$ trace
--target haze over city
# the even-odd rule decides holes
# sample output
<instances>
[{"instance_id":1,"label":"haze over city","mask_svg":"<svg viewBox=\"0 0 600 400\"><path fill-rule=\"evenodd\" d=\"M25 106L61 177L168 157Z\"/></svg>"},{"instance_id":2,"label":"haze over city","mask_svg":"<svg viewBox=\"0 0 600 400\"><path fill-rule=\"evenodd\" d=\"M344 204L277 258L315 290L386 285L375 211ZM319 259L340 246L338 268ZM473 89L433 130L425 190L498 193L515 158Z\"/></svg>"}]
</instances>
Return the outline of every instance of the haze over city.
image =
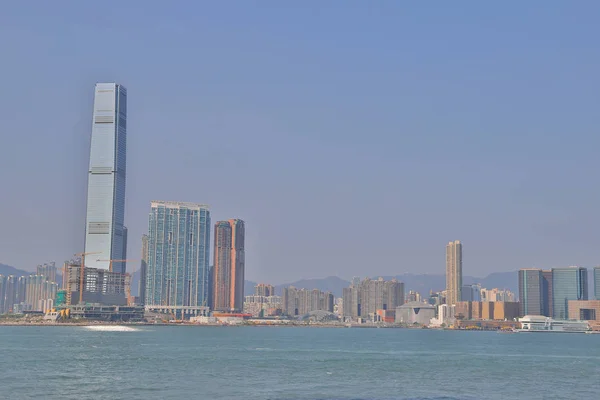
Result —
<instances>
[{"instance_id":1,"label":"haze over city","mask_svg":"<svg viewBox=\"0 0 600 400\"><path fill-rule=\"evenodd\" d=\"M597 48L599 3L544 1L544 7L513 2L511 8L473 2L467 11L440 2L434 9L424 4L383 3L375 6L354 2L294 5L274 2L238 3L234 6L190 2L178 8L148 1L143 17L138 5L108 1L101 5L73 2L67 8L39 2L34 11L25 3L6 4L0 16L3 57L0 69L4 78L0 107L3 130L0 139L1 194L0 262L28 270L45 261L62 261L83 249L87 173L94 82L116 81L128 89L128 116L126 224L129 230L128 255L139 257L141 235L146 232L151 200L189 201L211 205L212 220L243 218L246 223L246 279L276 283L330 275L343 277L413 273L444 273L445 243L459 238L464 244L464 274L477 276L528 267L595 266L600 258L594 226L598 226L600 195L593 173L599 169L597 123L600 55Z\"/></svg>"}]
</instances>

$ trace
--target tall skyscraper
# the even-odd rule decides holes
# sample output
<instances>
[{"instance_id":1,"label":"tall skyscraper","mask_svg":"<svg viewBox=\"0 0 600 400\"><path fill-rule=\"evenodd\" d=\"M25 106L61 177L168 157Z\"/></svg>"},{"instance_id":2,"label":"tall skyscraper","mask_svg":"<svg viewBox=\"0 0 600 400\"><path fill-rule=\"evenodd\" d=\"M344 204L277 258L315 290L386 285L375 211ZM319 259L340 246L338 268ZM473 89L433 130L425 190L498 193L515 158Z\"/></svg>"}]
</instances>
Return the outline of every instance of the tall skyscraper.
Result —
<instances>
[{"instance_id":1,"label":"tall skyscraper","mask_svg":"<svg viewBox=\"0 0 600 400\"><path fill-rule=\"evenodd\" d=\"M582 267L568 267L566 268L552 268L553 297L553 318L562 320L569 319L568 310L568 300L588 300L587 269Z\"/></svg>"},{"instance_id":2,"label":"tall skyscraper","mask_svg":"<svg viewBox=\"0 0 600 400\"><path fill-rule=\"evenodd\" d=\"M138 295L141 304L145 304L146 294L147 268L148 256L148 237L145 233L142 237L142 246L140 268L140 274L138 290Z\"/></svg>"},{"instance_id":3,"label":"tall skyscraper","mask_svg":"<svg viewBox=\"0 0 600 400\"><path fill-rule=\"evenodd\" d=\"M446 248L446 303L452 305L461 300L462 278L462 244L459 240L453 242L449 242Z\"/></svg>"},{"instance_id":4,"label":"tall skyscraper","mask_svg":"<svg viewBox=\"0 0 600 400\"><path fill-rule=\"evenodd\" d=\"M146 282L145 305L147 309L169 310L178 317L197 315L199 308L207 306L208 298L210 238L210 213L207 205L178 202L152 201L149 219L148 252Z\"/></svg>"},{"instance_id":5,"label":"tall skyscraper","mask_svg":"<svg viewBox=\"0 0 600 400\"><path fill-rule=\"evenodd\" d=\"M88 178L87 213L86 219L85 248L85 253L98 253L86 258L86 266L98 268L109 269L111 260L125 259L123 251L127 241L124 222L126 172L126 138L127 90L122 86L115 83L96 83L95 92ZM125 265L121 262L113 262L112 267L114 272L125 273Z\"/></svg>"},{"instance_id":6,"label":"tall skyscraper","mask_svg":"<svg viewBox=\"0 0 600 400\"><path fill-rule=\"evenodd\" d=\"M545 316L552 317L553 313L553 285L552 270L542 270L543 279L544 287L544 291L546 302L544 305L544 311L543 315Z\"/></svg>"},{"instance_id":7,"label":"tall skyscraper","mask_svg":"<svg viewBox=\"0 0 600 400\"><path fill-rule=\"evenodd\" d=\"M596 300L600 300L600 266L594 268L594 295Z\"/></svg>"},{"instance_id":8,"label":"tall skyscraper","mask_svg":"<svg viewBox=\"0 0 600 400\"><path fill-rule=\"evenodd\" d=\"M220 221L215 224L213 279L213 293L212 308L219 311L241 311L243 308L244 297L245 255L244 251L245 231L245 226L244 221L237 219L233 219L226 221Z\"/></svg>"},{"instance_id":9,"label":"tall skyscraper","mask_svg":"<svg viewBox=\"0 0 600 400\"><path fill-rule=\"evenodd\" d=\"M544 290L545 286L545 281L541 269L521 269L518 273L520 316L531 315L546 315L545 313L547 301L547 290Z\"/></svg>"}]
</instances>

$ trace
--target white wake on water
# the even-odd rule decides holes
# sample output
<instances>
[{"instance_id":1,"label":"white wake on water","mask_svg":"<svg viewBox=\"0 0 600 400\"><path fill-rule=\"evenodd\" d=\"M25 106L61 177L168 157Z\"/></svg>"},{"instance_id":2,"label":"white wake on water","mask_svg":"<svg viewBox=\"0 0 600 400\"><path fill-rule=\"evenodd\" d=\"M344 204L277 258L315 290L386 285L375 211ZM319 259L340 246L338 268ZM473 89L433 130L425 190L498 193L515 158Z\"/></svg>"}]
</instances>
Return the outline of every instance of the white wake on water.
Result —
<instances>
[{"instance_id":1,"label":"white wake on water","mask_svg":"<svg viewBox=\"0 0 600 400\"><path fill-rule=\"evenodd\" d=\"M88 330L96 331L117 332L131 332L138 331L140 330L132 327L117 325L91 325L89 326L85 326L84 328Z\"/></svg>"}]
</instances>

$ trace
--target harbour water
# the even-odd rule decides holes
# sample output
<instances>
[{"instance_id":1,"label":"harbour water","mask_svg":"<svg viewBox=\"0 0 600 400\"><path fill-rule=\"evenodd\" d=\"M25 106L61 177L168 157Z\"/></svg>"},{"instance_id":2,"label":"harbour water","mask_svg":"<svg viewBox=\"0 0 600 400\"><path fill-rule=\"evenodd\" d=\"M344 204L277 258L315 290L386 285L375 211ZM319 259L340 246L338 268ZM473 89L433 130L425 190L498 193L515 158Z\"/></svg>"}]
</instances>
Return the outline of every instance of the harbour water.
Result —
<instances>
[{"instance_id":1,"label":"harbour water","mask_svg":"<svg viewBox=\"0 0 600 400\"><path fill-rule=\"evenodd\" d=\"M18 327L0 326L0 399L334 399L338 400L391 399L600 399L600 335L501 334L493 332L476 332L394 329L242 327L142 326L129 330L91 329L84 327Z\"/></svg>"}]
</instances>

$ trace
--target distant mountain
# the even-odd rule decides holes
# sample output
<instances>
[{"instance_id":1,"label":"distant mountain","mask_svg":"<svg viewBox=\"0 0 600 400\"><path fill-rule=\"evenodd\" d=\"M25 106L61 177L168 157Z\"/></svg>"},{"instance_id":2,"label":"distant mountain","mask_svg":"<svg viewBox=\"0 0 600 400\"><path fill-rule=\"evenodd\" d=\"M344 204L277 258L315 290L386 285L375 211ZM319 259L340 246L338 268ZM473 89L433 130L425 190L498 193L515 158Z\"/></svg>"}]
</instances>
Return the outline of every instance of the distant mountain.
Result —
<instances>
[{"instance_id":1,"label":"distant mountain","mask_svg":"<svg viewBox=\"0 0 600 400\"><path fill-rule=\"evenodd\" d=\"M328 276L330 277L323 278L299 280L288 284L284 284L275 286L275 293L281 296L283 287L293 286L300 289L302 288L309 289L318 289L324 292L331 292L337 297L342 297L343 288L349 287L350 282L335 276Z\"/></svg>"},{"instance_id":2,"label":"distant mountain","mask_svg":"<svg viewBox=\"0 0 600 400\"><path fill-rule=\"evenodd\" d=\"M11 266L3 264L0 264L0 275L9 276L9 275L20 276L28 276L32 273L27 271L21 270Z\"/></svg>"},{"instance_id":3,"label":"distant mountain","mask_svg":"<svg viewBox=\"0 0 600 400\"><path fill-rule=\"evenodd\" d=\"M430 291L439 291L445 289L445 275L439 274L403 274L394 276L381 276L387 280L395 278L405 283L405 291L414 290L424 295L428 295ZM341 297L343 288L350 286L350 282L338 277L331 276L326 278L301 280L287 284L275 285L276 294L281 295L283 287L293 286L297 288L316 289L332 292L337 297ZM507 289L518 294L518 276L517 272L505 272L501 273L493 273L483 278L479 278L470 276L463 276L463 283L468 284L481 283L483 287ZM257 282L245 281L245 295L253 294ZM379 275L372 278L378 279Z\"/></svg>"},{"instance_id":4,"label":"distant mountain","mask_svg":"<svg viewBox=\"0 0 600 400\"><path fill-rule=\"evenodd\" d=\"M350 282L334 276L324 278L306 279L285 284L275 285L275 292L277 295L281 295L284 287L293 286L300 289L303 288L312 290L313 289L318 289L325 292L329 291L337 297L342 297L343 288L350 286ZM245 281L245 295L250 295L254 293L254 288L258 283L251 281Z\"/></svg>"},{"instance_id":5,"label":"distant mountain","mask_svg":"<svg viewBox=\"0 0 600 400\"><path fill-rule=\"evenodd\" d=\"M403 274L395 276L383 276L384 279L390 279L395 278L405 283L405 291L413 290L425 295L429 294L430 290L439 291L445 289L445 275L441 274ZM343 288L348 287L350 282L338 277L331 276L326 278L301 280L286 284L275 285L276 294L281 295L283 287L293 286L297 288L316 289L332 292L337 297L341 297ZM516 270L513 272L508 272L492 273L485 277L481 278L470 276L463 276L463 284L470 284L479 283L484 287L490 289L494 288L507 289L518 295L518 274ZM25 271L17 270L17 269L0 264L0 274L7 275L11 274L16 275L30 275ZM593 268L588 268L588 287L589 299L594 295L593 276ZM132 294L137 296L139 277L139 269L133 273L132 286ZM245 281L245 285L244 289L245 295L250 295L254 293L254 288L257 283L252 281ZM4 272L13 270L17 272ZM9 267L10 270L4 270ZM379 277L372 277L376 279Z\"/></svg>"},{"instance_id":6,"label":"distant mountain","mask_svg":"<svg viewBox=\"0 0 600 400\"><path fill-rule=\"evenodd\" d=\"M421 295L428 295L430 291L440 291L445 289L446 282L443 274L430 275L424 274L420 275L406 274L391 277L389 276L383 278L388 279L395 278L405 283L405 292L412 290L421 293ZM479 283L484 287L490 289L494 288L507 289L518 295L518 272L511 272L493 273L483 278L468 276L463 276L463 285Z\"/></svg>"}]
</instances>

